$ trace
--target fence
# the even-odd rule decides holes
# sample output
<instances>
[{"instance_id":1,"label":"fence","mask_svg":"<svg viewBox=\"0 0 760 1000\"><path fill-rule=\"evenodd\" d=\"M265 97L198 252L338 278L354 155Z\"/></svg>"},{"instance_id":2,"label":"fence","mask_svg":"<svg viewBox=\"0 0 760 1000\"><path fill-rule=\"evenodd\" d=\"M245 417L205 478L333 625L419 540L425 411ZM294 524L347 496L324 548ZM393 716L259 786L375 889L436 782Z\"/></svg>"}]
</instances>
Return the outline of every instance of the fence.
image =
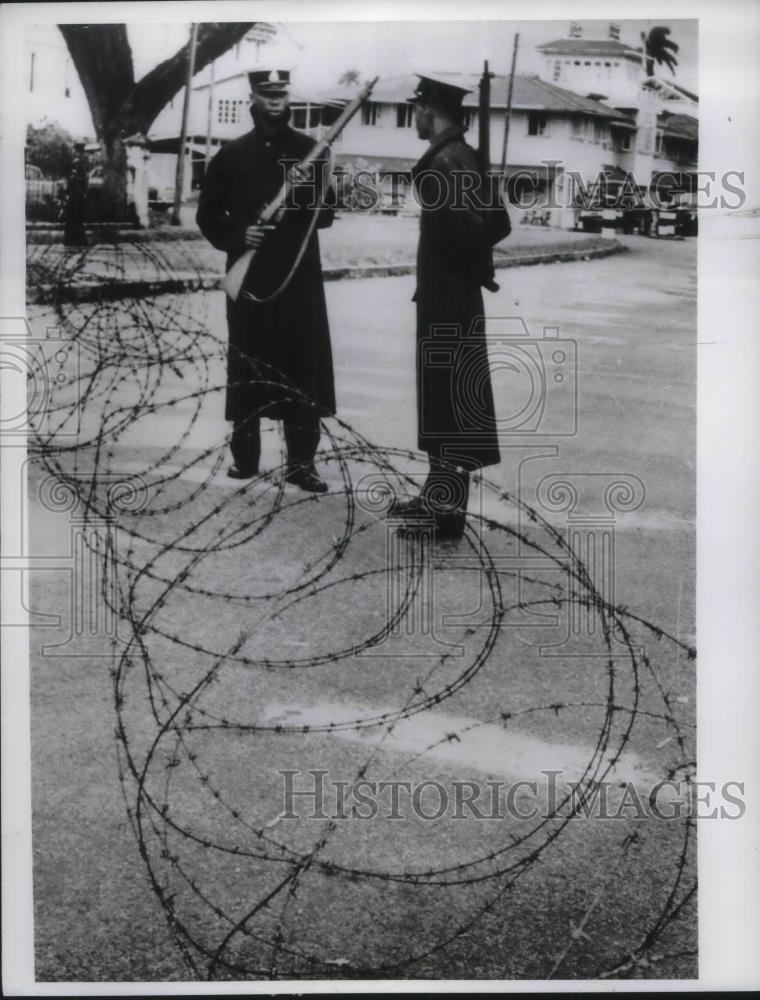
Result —
<instances>
[{"instance_id":1,"label":"fence","mask_svg":"<svg viewBox=\"0 0 760 1000\"><path fill-rule=\"evenodd\" d=\"M60 220L66 188L66 179L41 179L26 179L25 188L26 216L28 221L44 221L52 222Z\"/></svg>"}]
</instances>

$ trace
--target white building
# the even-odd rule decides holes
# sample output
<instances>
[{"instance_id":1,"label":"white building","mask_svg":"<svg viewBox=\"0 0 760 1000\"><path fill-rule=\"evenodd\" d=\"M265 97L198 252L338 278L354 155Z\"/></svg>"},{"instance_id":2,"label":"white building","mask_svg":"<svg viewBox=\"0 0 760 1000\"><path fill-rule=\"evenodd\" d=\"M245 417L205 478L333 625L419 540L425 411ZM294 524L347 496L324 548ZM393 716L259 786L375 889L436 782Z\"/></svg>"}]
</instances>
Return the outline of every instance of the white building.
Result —
<instances>
[{"instance_id":1,"label":"white building","mask_svg":"<svg viewBox=\"0 0 760 1000\"><path fill-rule=\"evenodd\" d=\"M668 80L647 76L643 48L621 43L619 25L611 22L604 37L583 37L579 24L571 24L568 37L539 45L537 49L544 57L543 78L573 91L602 101L631 117L636 125L635 139L621 167L632 172L641 188L646 188L665 171L683 175L685 184L694 183L697 166L698 144L698 99L696 95Z\"/></svg>"},{"instance_id":2,"label":"white building","mask_svg":"<svg viewBox=\"0 0 760 1000\"><path fill-rule=\"evenodd\" d=\"M252 128L249 110L250 92L247 73L262 65L266 59L266 65L289 70L298 58L298 44L279 27L259 22L247 36L194 77L189 106L185 148L184 197L188 197L199 186L207 160L226 142ZM173 192L185 89L183 87L160 113L149 130L151 157L151 183L164 197ZM292 94L293 104L307 101Z\"/></svg>"},{"instance_id":3,"label":"white building","mask_svg":"<svg viewBox=\"0 0 760 1000\"><path fill-rule=\"evenodd\" d=\"M589 185L602 170L625 160L636 126L630 116L593 99L583 97L534 77L517 76L514 84L506 176L515 178L515 196L532 200L537 192L550 195L559 176L567 169L575 169ZM414 73L379 80L368 103L355 115L334 146L338 167L368 169L387 179L395 178L402 190L408 183L411 169L426 147L416 134L412 107L408 102L418 82ZM192 161L193 184L198 185L202 176L207 145L212 153L221 144L251 128L248 107L250 92L246 71L215 82L212 91L208 83L194 86L187 135L186 154ZM359 85L309 95L291 94L292 124L319 138L346 103L359 92ZM166 179L171 178L178 141L179 110L166 109L156 122L149 135L154 160L166 157ZM507 77L496 75L491 82L491 160L493 168L499 170L505 125ZM449 74L444 78L471 91L464 99L465 124L472 129L471 143L477 146L478 74Z\"/></svg>"},{"instance_id":4,"label":"white building","mask_svg":"<svg viewBox=\"0 0 760 1000\"><path fill-rule=\"evenodd\" d=\"M629 172L643 191L665 170L692 178L696 170L698 145L698 97L669 80L647 77L642 50L620 41L618 26L612 23L601 38L582 37L578 25L571 25L568 37L538 45L544 63L540 76L519 74L515 77L506 167L515 201L524 203L538 193L566 203L569 189L568 173L575 173L590 187L601 173L621 177ZM257 25L248 36L196 76L192 86L185 146L185 198L199 186L208 159L226 142L250 129L248 72L263 65L292 70L296 82L300 48L281 26ZM366 168L403 190L409 182L410 170L425 149L414 128L413 111L407 100L415 90L417 77L411 74L380 79L370 101L348 126L334 146L338 168ZM28 41L30 110L57 120L76 137L93 134L81 87L57 29L32 29ZM181 90L157 117L150 130L150 185L167 201L173 194L184 94ZM319 138L360 85L315 93L302 83L291 96L292 124ZM505 125L508 79L498 74L491 81L491 163L500 169ZM477 146L478 88L480 73L442 75L470 92L463 103L470 144ZM551 222L568 225L569 214L555 211ZM65 115L69 100L73 115Z\"/></svg>"},{"instance_id":5,"label":"white building","mask_svg":"<svg viewBox=\"0 0 760 1000\"><path fill-rule=\"evenodd\" d=\"M46 122L57 123L76 139L94 138L95 132L84 91L62 36L55 25L36 25L27 27L25 51L26 61L23 98L25 103L27 123L37 127Z\"/></svg>"},{"instance_id":6,"label":"white building","mask_svg":"<svg viewBox=\"0 0 760 1000\"><path fill-rule=\"evenodd\" d=\"M606 101L617 107L637 108L642 72L642 52L620 41L618 24L609 25L607 37L598 38L582 38L579 24L571 24L568 37L539 45L536 50L544 56L543 78L559 86L584 94L594 93L603 96Z\"/></svg>"},{"instance_id":7,"label":"white building","mask_svg":"<svg viewBox=\"0 0 760 1000\"><path fill-rule=\"evenodd\" d=\"M603 38L582 38L573 24L569 36L537 47L545 59L542 76L517 75L514 82L506 168L507 177L513 179L510 192L517 204L535 201L537 196L550 196L553 203L567 205L573 189L567 175L572 173L590 188L601 174L619 181L631 174L642 193L665 171L677 173L686 187L697 169L697 96L671 82L646 76L642 51L620 41L618 27L612 24ZM406 102L416 89L415 74L383 78L377 83L369 101L347 127L334 146L338 168L364 168L379 175L387 192L392 184L402 193L409 182L411 168L425 148L414 128L413 108ZM217 75L212 87L208 78L193 87L186 154L192 162L187 189L200 183L208 151L250 129L248 70L254 66L246 63L227 76ZM293 125L319 137L360 88L358 84L318 93L292 94ZM179 99L166 109L150 132L154 157L166 154L166 184L171 180L179 133ZM500 170L506 115L508 78L497 74L491 79L491 165ZM477 146L479 74L434 74L470 91L462 103L472 145ZM568 225L574 214L556 209L550 218L554 224Z\"/></svg>"},{"instance_id":8,"label":"white building","mask_svg":"<svg viewBox=\"0 0 760 1000\"><path fill-rule=\"evenodd\" d=\"M568 169L576 170L587 183L593 181L605 166L616 163L630 146L635 124L629 116L596 100L581 96L532 76L517 75L514 81L507 155L506 176L515 178L514 191L516 197L530 198L535 191L534 174L542 192L550 194L558 176ZM380 80L373 93L371 101L348 127L337 147L339 161L360 157L376 163L379 170L409 170L426 148L415 133L413 109L406 100L414 91L418 81L415 74ZM490 157L492 169L500 169L506 121L508 77L496 74L491 80L490 117ZM463 101L464 115L471 145L478 146L478 110L480 74L437 74L438 78L469 90ZM335 100L342 95L334 90L322 99Z\"/></svg>"}]
</instances>

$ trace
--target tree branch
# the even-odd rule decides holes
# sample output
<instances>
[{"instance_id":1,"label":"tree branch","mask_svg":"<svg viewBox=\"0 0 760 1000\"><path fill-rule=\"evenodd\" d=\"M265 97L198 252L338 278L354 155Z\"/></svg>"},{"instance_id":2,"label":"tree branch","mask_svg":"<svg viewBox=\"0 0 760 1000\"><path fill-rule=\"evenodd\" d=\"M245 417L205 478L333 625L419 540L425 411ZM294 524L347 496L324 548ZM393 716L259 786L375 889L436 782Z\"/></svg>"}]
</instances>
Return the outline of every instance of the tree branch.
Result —
<instances>
[{"instance_id":1,"label":"tree branch","mask_svg":"<svg viewBox=\"0 0 760 1000\"><path fill-rule=\"evenodd\" d=\"M109 121L117 115L124 102L125 95L131 93L134 87L134 70L131 51L125 24L65 24L59 26L86 95L97 133L101 135L107 130Z\"/></svg>"},{"instance_id":2,"label":"tree branch","mask_svg":"<svg viewBox=\"0 0 760 1000\"><path fill-rule=\"evenodd\" d=\"M134 123L141 133L146 131L167 103L185 84L189 45L189 41L173 56L157 66L138 82L129 102L134 112ZM199 24L194 71L199 72L212 61L223 54L244 36L254 23L227 22Z\"/></svg>"},{"instance_id":3,"label":"tree branch","mask_svg":"<svg viewBox=\"0 0 760 1000\"><path fill-rule=\"evenodd\" d=\"M87 98L97 135L101 139L125 137L134 132L146 133L162 109L185 84L189 46L189 41L171 57L165 60L135 83L131 49L125 24L64 24L59 27L77 71ZM199 24L194 68L198 72L240 40L255 22L208 22Z\"/></svg>"}]
</instances>

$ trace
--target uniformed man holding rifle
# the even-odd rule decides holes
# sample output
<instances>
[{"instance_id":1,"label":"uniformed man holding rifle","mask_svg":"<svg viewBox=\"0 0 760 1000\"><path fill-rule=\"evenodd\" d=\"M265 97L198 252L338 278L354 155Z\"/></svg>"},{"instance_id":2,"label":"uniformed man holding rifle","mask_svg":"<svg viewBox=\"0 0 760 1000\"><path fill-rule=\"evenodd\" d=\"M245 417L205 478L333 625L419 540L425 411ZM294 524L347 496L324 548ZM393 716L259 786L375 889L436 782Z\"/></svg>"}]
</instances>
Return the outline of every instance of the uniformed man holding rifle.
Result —
<instances>
[{"instance_id":1,"label":"uniformed man holding rifle","mask_svg":"<svg viewBox=\"0 0 760 1000\"><path fill-rule=\"evenodd\" d=\"M228 280L234 276L236 264L242 265L245 280L238 282L227 303L229 338L226 407L225 418L232 422L230 478L247 479L258 475L260 455L260 417L282 419L287 450L286 480L307 491L323 494L328 487L315 471L314 460L320 437L320 418L336 413L331 345L316 229L332 225L332 210L326 207L328 150L304 166L316 141L289 126L289 72L259 70L249 73L254 129L223 147L210 164L203 183L197 215L198 226L214 247L227 253ZM285 204L274 214L262 211L289 184ZM255 257L248 273L245 266L249 257Z\"/></svg>"}]
</instances>

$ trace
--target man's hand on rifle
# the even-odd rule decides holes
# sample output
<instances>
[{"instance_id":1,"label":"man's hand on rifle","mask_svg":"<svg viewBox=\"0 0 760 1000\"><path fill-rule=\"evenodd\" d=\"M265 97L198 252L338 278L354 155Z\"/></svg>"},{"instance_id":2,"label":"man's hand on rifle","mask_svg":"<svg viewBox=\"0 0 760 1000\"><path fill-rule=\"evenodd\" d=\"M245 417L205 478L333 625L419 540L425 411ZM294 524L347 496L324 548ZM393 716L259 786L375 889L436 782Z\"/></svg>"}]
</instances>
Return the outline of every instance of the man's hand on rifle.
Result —
<instances>
[{"instance_id":1,"label":"man's hand on rifle","mask_svg":"<svg viewBox=\"0 0 760 1000\"><path fill-rule=\"evenodd\" d=\"M305 165L299 164L295 164L289 171L291 179L294 184L304 184L313 180L313 169L310 164Z\"/></svg>"},{"instance_id":2,"label":"man's hand on rifle","mask_svg":"<svg viewBox=\"0 0 760 1000\"><path fill-rule=\"evenodd\" d=\"M245 246L249 248L256 249L260 247L266 236L274 227L271 225L257 224L246 227L244 238Z\"/></svg>"}]
</instances>

